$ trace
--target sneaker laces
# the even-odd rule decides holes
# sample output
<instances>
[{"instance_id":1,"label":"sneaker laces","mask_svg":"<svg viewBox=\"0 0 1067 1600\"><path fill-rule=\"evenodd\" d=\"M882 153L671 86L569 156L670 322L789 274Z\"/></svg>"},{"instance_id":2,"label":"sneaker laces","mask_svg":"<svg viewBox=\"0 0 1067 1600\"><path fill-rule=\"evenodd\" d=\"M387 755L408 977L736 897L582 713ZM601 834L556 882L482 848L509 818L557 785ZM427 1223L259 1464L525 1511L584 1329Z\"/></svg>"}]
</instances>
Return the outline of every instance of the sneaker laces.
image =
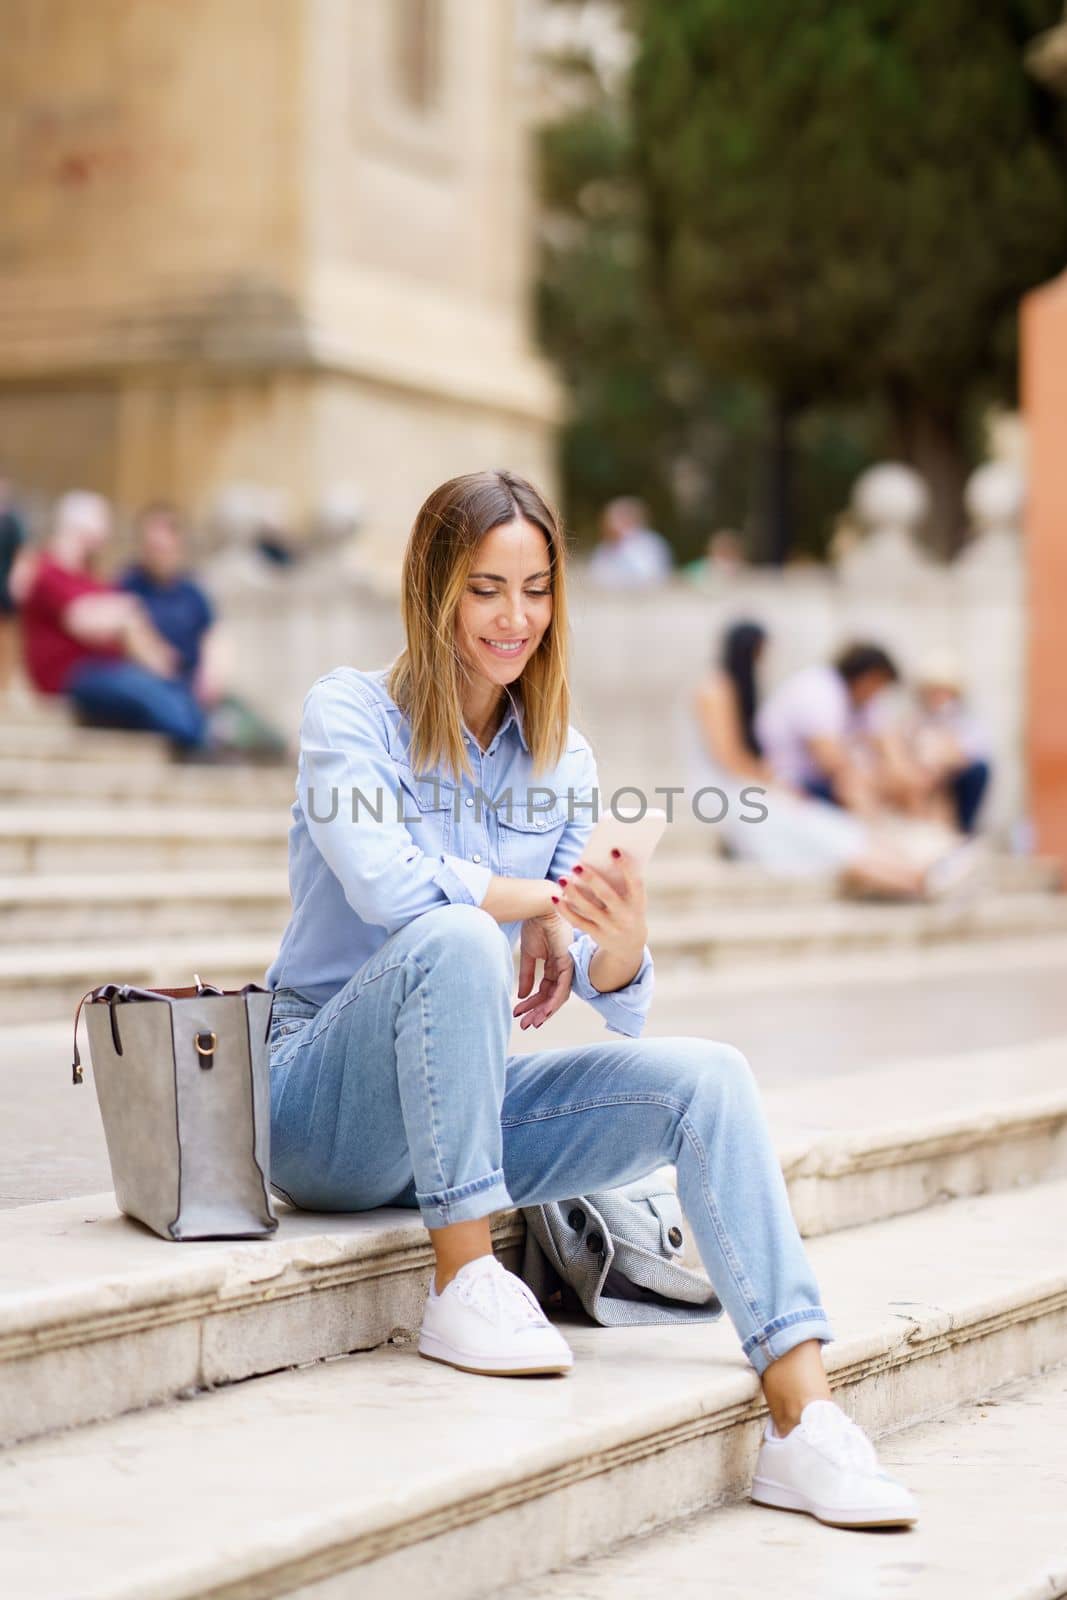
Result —
<instances>
[{"instance_id":1,"label":"sneaker laces","mask_svg":"<svg viewBox=\"0 0 1067 1600\"><path fill-rule=\"evenodd\" d=\"M837 1465L868 1474L880 1475L881 1470L874 1447L865 1433L833 1402L812 1402L805 1410L800 1425L809 1444Z\"/></svg>"},{"instance_id":2,"label":"sneaker laces","mask_svg":"<svg viewBox=\"0 0 1067 1600\"><path fill-rule=\"evenodd\" d=\"M547 1321L533 1292L524 1282L506 1270L495 1257L486 1257L487 1266L475 1271L466 1271L454 1281L458 1298L496 1326L506 1325L510 1331L518 1331L527 1326L545 1327Z\"/></svg>"}]
</instances>

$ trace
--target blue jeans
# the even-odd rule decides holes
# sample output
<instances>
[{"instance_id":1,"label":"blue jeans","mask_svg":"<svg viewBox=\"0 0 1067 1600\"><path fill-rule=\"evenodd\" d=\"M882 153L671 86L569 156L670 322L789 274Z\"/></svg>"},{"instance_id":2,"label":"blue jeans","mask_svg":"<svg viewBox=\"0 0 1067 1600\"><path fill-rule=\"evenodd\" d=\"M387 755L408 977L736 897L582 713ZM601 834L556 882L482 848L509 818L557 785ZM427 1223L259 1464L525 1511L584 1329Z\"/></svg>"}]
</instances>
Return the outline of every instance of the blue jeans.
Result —
<instances>
[{"instance_id":1,"label":"blue jeans","mask_svg":"<svg viewBox=\"0 0 1067 1600\"><path fill-rule=\"evenodd\" d=\"M284 986L276 991L271 1040L272 1143L271 1180L298 1207L320 1211L359 1211L385 1205L417 1206L429 1228L617 1186L673 1163L682 1203L711 1281L757 1373L803 1340L833 1338L788 1201L786 1188L749 1067L734 1048L697 1037L629 1039L508 1056L515 976L510 946L498 923L479 907L453 904L421 914L389 937L352 979L321 1007Z\"/></svg>"},{"instance_id":2,"label":"blue jeans","mask_svg":"<svg viewBox=\"0 0 1067 1600\"><path fill-rule=\"evenodd\" d=\"M64 685L64 692L87 718L98 726L162 732L184 746L200 746L206 739L205 717L191 690L184 682L166 679L133 661L116 659L82 662L73 669Z\"/></svg>"},{"instance_id":3,"label":"blue jeans","mask_svg":"<svg viewBox=\"0 0 1067 1600\"><path fill-rule=\"evenodd\" d=\"M991 776L991 765L985 761L977 760L951 774L949 781L949 789L953 800L960 831L969 835L975 831L978 814Z\"/></svg>"}]
</instances>

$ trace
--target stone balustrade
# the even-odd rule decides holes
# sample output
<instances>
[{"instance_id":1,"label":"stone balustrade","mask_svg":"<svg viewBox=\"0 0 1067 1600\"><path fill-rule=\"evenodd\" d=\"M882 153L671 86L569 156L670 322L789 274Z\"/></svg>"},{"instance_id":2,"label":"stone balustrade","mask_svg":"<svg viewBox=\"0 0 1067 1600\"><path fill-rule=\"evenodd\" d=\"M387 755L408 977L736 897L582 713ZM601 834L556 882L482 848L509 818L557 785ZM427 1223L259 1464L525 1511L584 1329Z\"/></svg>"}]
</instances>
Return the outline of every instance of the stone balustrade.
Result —
<instances>
[{"instance_id":1,"label":"stone balustrade","mask_svg":"<svg viewBox=\"0 0 1067 1600\"><path fill-rule=\"evenodd\" d=\"M938 563L922 550L917 532L926 508L924 485L908 467L888 463L870 470L857 484L852 511L862 533L831 567L747 568L697 584L681 577L645 593L608 592L591 586L577 561L571 575L574 719L599 752L601 790L688 783L680 726L686 702L730 621L751 616L770 629L765 686L860 635L883 643L907 672L933 651L950 650L962 665L973 708L990 730L997 771L986 819L1003 837L1024 838L1023 738L1025 606L1019 526L1024 488L1017 466L1001 461L982 466L969 481L967 503L973 536L952 564ZM209 577L226 619L234 679L243 693L291 730L297 726L303 696L316 676L343 662L366 668L386 663L403 644L394 575L360 566L359 543L328 546L290 570L269 570L238 545L216 557Z\"/></svg>"}]
</instances>

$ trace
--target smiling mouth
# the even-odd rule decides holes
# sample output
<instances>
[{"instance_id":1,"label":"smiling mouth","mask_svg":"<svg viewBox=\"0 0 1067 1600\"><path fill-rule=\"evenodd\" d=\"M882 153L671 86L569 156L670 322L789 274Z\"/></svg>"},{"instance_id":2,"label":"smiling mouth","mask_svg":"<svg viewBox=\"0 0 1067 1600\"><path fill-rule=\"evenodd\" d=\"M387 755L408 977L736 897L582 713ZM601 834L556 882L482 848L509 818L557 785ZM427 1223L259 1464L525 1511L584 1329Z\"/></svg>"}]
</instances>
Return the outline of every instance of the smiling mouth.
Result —
<instances>
[{"instance_id":1,"label":"smiling mouth","mask_svg":"<svg viewBox=\"0 0 1067 1600\"><path fill-rule=\"evenodd\" d=\"M482 643L499 655L517 655L521 652L528 640L524 639L512 642L496 641L480 638Z\"/></svg>"}]
</instances>

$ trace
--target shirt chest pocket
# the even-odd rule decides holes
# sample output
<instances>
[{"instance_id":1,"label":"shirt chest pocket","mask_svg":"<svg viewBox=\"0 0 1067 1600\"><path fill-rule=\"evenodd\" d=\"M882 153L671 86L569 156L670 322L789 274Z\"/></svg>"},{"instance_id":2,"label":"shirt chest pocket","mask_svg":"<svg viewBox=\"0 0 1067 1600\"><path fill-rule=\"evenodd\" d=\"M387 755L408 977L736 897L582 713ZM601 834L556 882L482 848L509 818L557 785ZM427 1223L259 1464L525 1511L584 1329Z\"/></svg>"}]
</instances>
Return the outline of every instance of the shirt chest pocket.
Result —
<instances>
[{"instance_id":1,"label":"shirt chest pocket","mask_svg":"<svg viewBox=\"0 0 1067 1600\"><path fill-rule=\"evenodd\" d=\"M393 805L401 808L398 813L395 809L392 820L398 816L409 830L414 841L424 853L433 855L449 851L453 826L454 787L442 781L435 782L431 777L416 776L407 765L397 767L398 789Z\"/></svg>"},{"instance_id":2,"label":"shirt chest pocket","mask_svg":"<svg viewBox=\"0 0 1067 1600\"><path fill-rule=\"evenodd\" d=\"M548 811L527 815L525 807L514 806L509 816L505 808L497 812L500 863L503 875L515 877L545 878L568 820L566 805L558 804Z\"/></svg>"}]
</instances>

